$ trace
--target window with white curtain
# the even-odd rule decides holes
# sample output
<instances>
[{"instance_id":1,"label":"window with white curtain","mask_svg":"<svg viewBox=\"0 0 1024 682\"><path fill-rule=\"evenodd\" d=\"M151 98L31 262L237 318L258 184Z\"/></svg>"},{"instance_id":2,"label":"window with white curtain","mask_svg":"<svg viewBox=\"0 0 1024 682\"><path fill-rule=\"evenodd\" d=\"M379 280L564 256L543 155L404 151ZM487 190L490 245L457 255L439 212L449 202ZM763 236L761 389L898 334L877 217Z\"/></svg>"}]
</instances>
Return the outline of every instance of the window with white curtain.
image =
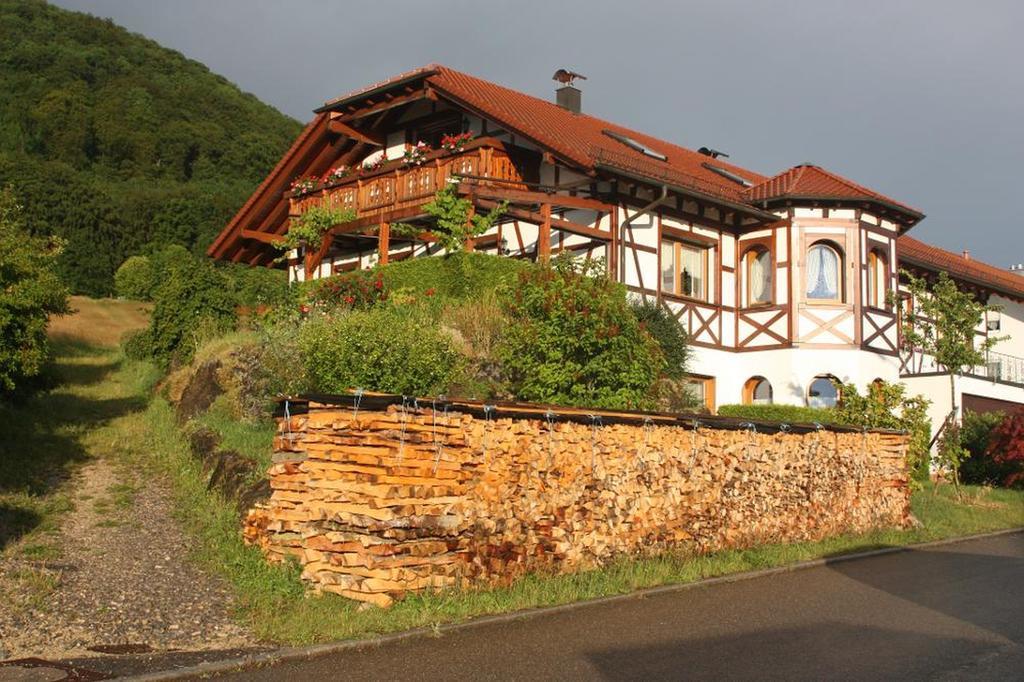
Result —
<instances>
[{"instance_id":1,"label":"window with white curtain","mask_svg":"<svg viewBox=\"0 0 1024 682\"><path fill-rule=\"evenodd\" d=\"M665 240L661 246L661 286L663 292L711 302L713 296L713 283L714 247L706 247L680 242Z\"/></svg>"},{"instance_id":2,"label":"window with white curtain","mask_svg":"<svg viewBox=\"0 0 1024 682\"><path fill-rule=\"evenodd\" d=\"M810 247L807 253L806 268L806 298L810 300L838 302L842 300L842 288L841 271L842 259L838 251L830 245L823 243L816 243Z\"/></svg>"},{"instance_id":3,"label":"window with white curtain","mask_svg":"<svg viewBox=\"0 0 1024 682\"><path fill-rule=\"evenodd\" d=\"M772 300L772 271L771 254L767 249L752 249L745 254L746 268L746 306L770 304Z\"/></svg>"}]
</instances>

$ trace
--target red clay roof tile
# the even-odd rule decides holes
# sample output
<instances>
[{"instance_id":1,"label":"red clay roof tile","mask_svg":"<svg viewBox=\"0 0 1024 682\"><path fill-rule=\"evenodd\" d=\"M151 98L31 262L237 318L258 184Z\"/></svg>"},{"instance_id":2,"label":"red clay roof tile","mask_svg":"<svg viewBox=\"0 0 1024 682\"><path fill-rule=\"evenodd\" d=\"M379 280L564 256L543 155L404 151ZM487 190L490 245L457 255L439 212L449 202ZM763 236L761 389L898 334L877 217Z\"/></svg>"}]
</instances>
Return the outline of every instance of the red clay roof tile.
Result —
<instances>
[{"instance_id":1,"label":"red clay roof tile","mask_svg":"<svg viewBox=\"0 0 1024 682\"><path fill-rule=\"evenodd\" d=\"M966 258L949 251L927 244L908 236L903 236L898 239L897 253L900 260L928 269L947 272L953 277L983 285L1017 300L1024 300L1024 276L1018 275L986 263Z\"/></svg>"}]
</instances>

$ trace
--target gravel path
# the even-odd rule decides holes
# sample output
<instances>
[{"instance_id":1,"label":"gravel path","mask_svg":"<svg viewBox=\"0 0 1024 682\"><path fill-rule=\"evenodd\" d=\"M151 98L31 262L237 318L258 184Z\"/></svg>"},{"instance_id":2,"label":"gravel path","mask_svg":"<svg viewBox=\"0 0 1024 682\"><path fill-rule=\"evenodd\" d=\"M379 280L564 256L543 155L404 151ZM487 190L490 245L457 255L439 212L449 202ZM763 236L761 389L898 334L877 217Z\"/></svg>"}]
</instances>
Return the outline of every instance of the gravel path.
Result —
<instances>
[{"instance_id":1,"label":"gravel path","mask_svg":"<svg viewBox=\"0 0 1024 682\"><path fill-rule=\"evenodd\" d=\"M157 654L173 650L215 650L252 648L256 642L231 619L232 597L223 582L202 572L188 558L191 542L172 517L168 488L159 480L147 480L145 486L126 485L112 465L102 458L85 465L71 485L75 508L64 516L60 542L61 559L47 563L0 558L0 582L29 575L34 588L52 590L41 598L19 600L18 608L0 607L0 658L38 657L54 660L100 656L88 647L123 644L144 645Z\"/></svg>"}]
</instances>

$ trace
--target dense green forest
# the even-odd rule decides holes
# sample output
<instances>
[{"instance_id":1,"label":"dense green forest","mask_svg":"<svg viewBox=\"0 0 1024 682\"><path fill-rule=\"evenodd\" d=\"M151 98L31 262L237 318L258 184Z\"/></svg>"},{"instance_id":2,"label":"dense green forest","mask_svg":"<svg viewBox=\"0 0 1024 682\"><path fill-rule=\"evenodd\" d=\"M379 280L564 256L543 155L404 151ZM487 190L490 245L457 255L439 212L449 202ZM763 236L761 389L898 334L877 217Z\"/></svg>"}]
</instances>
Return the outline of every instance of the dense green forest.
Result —
<instances>
[{"instance_id":1,"label":"dense green forest","mask_svg":"<svg viewBox=\"0 0 1024 682\"><path fill-rule=\"evenodd\" d=\"M0 0L0 187L10 185L24 209L24 223L33 234L58 234L68 241L58 267L73 292L103 296L112 292L114 271L126 257L176 243L200 254L271 168L300 130L300 124L210 71L205 66L105 20L57 8L36 0Z\"/></svg>"}]
</instances>

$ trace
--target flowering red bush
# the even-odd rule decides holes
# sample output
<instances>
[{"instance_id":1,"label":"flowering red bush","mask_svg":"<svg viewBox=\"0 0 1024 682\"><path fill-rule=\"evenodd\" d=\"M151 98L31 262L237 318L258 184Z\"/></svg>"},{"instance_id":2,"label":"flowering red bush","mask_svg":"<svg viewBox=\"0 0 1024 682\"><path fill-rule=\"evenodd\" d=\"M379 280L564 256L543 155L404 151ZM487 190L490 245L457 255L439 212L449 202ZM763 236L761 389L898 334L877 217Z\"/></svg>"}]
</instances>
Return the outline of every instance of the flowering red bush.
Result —
<instances>
[{"instance_id":1,"label":"flowering red bush","mask_svg":"<svg viewBox=\"0 0 1024 682\"><path fill-rule=\"evenodd\" d=\"M345 307L357 309L368 309L377 303L387 299L387 289L379 272L371 270L360 270L337 275L318 281L307 295L309 306L323 310L336 307Z\"/></svg>"},{"instance_id":2,"label":"flowering red bush","mask_svg":"<svg viewBox=\"0 0 1024 682\"><path fill-rule=\"evenodd\" d=\"M1014 412L1007 415L1003 420L993 431L990 437L987 453L998 463L1014 467L1003 482L1008 486L1015 486L1024 484L1024 408L1019 408Z\"/></svg>"}]
</instances>

